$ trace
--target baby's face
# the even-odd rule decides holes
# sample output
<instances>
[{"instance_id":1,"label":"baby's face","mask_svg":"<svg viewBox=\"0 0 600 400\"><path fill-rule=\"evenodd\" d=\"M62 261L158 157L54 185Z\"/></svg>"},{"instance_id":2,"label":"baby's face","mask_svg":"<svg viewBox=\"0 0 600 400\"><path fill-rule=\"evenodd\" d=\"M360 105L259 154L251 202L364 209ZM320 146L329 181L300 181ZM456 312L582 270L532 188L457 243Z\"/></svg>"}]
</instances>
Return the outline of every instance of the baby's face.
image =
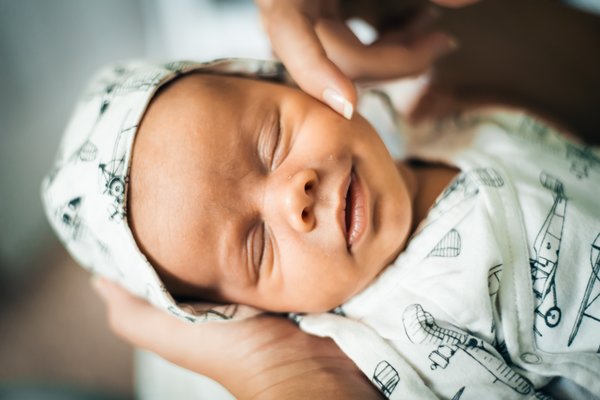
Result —
<instances>
[{"instance_id":1,"label":"baby's face","mask_svg":"<svg viewBox=\"0 0 600 400\"><path fill-rule=\"evenodd\" d=\"M301 91L283 85L233 77L192 74L173 82L153 100L140 126L135 144L130 178L129 219L139 245L154 265L170 290L177 295L247 304L273 311L324 311L339 305L365 287L399 252L410 232L412 209L406 185L394 162L373 128L358 114L349 122Z\"/></svg>"}]
</instances>

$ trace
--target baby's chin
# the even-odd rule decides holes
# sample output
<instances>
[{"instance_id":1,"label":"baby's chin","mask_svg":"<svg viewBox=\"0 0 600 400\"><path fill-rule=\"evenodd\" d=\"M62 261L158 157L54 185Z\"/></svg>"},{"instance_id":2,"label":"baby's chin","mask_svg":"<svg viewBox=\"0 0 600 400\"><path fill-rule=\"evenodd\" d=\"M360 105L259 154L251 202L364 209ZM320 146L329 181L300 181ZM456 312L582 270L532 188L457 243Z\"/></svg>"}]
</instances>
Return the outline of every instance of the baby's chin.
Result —
<instances>
[{"instance_id":1,"label":"baby's chin","mask_svg":"<svg viewBox=\"0 0 600 400\"><path fill-rule=\"evenodd\" d=\"M285 312L292 313L304 313L308 314L315 313L328 313L333 311L342 306L345 302L351 298L351 296L343 301L333 302L325 302L321 304L317 304L313 306L308 306L310 307L299 305L298 310L290 310Z\"/></svg>"},{"instance_id":2,"label":"baby's chin","mask_svg":"<svg viewBox=\"0 0 600 400\"><path fill-rule=\"evenodd\" d=\"M353 296L353 293L346 293L348 294L331 297L323 296L311 296L311 298L297 301L291 301L287 304L274 307L272 304L267 307L265 311L277 313L326 313L331 311L342 305ZM253 306L260 308L257 304Z\"/></svg>"},{"instance_id":3,"label":"baby's chin","mask_svg":"<svg viewBox=\"0 0 600 400\"><path fill-rule=\"evenodd\" d=\"M360 283L350 288L345 292L335 296L319 298L313 297L309 303L304 301L291 309L284 312L301 313L326 313L331 312L342 306L353 297L367 288L374 278ZM381 271L378 271L376 275L377 276ZM384 267L380 270L386 269Z\"/></svg>"}]
</instances>

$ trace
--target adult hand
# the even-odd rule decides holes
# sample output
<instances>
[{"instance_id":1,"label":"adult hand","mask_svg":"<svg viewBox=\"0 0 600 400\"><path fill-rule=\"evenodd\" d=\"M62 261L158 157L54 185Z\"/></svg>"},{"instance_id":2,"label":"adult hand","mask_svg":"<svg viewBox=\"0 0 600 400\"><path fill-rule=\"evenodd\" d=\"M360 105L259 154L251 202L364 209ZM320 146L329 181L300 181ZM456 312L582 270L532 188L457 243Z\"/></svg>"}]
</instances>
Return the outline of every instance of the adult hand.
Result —
<instances>
[{"instance_id":1,"label":"adult hand","mask_svg":"<svg viewBox=\"0 0 600 400\"><path fill-rule=\"evenodd\" d=\"M431 72L430 82L412 114L414 119L430 118L435 119L469 108L486 104L501 104L525 109L570 130L589 143L597 144L599 139L597 127L600 122L597 106L600 102L600 78L597 72L600 62L600 16L586 13L559 2L543 0L485 0L473 6L455 10L445 10L438 20L439 27L456 38L460 44L460 49L436 63Z\"/></svg>"},{"instance_id":2,"label":"adult hand","mask_svg":"<svg viewBox=\"0 0 600 400\"><path fill-rule=\"evenodd\" d=\"M236 398L269 399L303 399L307 398L320 399L338 398L375 399L383 398L352 362L331 340L308 335L299 330L292 322L284 318L265 315L235 322L196 325L179 320L153 307L148 303L131 295L117 285L104 278L97 278L92 285L107 305L109 322L114 332L133 345L149 350L172 362L190 370L207 376L223 384Z\"/></svg>"},{"instance_id":3,"label":"adult hand","mask_svg":"<svg viewBox=\"0 0 600 400\"><path fill-rule=\"evenodd\" d=\"M265 27L275 53L280 57L294 79L303 90L314 97L323 101L346 118L351 118L356 100L356 93L351 81L359 79L382 79L395 78L422 72L435 60L453 49L456 43L445 33L427 30L432 14L426 11L397 30L383 32L374 43L365 46L344 23L345 16L341 6L353 8L353 12L376 25L390 23L389 19L423 5L423 1L409 0L394 2L378 2L358 1L342 3L338 0L297 0L293 1L265 0L256 0ZM478 0L435 0L438 4L456 7L472 3Z\"/></svg>"}]
</instances>

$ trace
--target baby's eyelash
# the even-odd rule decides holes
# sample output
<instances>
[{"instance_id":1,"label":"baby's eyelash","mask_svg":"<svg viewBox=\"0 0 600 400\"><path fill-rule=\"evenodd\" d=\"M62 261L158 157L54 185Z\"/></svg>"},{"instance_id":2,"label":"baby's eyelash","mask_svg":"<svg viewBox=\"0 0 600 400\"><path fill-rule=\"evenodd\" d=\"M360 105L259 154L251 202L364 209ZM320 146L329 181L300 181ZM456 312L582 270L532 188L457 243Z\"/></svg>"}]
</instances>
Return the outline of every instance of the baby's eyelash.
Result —
<instances>
[{"instance_id":1,"label":"baby's eyelash","mask_svg":"<svg viewBox=\"0 0 600 400\"><path fill-rule=\"evenodd\" d=\"M276 119L276 134L275 132L276 137L274 143L271 153L270 160L270 167L271 171L274 170L276 165L275 162L278 158L280 151L280 145L282 133L282 126L280 114L278 112Z\"/></svg>"},{"instance_id":2,"label":"baby's eyelash","mask_svg":"<svg viewBox=\"0 0 600 400\"><path fill-rule=\"evenodd\" d=\"M260 266L262 265L264 257L266 245L265 230L265 226L264 222L261 222L255 231L253 237L252 250L252 254L253 266L256 272L257 276L260 270Z\"/></svg>"},{"instance_id":3,"label":"baby's eyelash","mask_svg":"<svg viewBox=\"0 0 600 400\"><path fill-rule=\"evenodd\" d=\"M265 168L265 172L272 171L276 168L276 161L279 161L281 150L280 152L281 132L281 122L280 113L275 110L267 115L266 114L259 136L257 148L259 158L261 165Z\"/></svg>"}]
</instances>

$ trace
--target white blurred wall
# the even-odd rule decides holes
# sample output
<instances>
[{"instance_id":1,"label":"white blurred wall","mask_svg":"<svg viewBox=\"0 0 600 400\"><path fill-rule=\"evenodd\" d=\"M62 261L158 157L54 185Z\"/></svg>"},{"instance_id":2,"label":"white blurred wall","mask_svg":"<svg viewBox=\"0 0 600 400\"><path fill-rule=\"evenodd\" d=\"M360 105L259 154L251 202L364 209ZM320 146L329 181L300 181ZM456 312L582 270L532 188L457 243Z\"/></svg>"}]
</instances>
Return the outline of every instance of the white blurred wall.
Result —
<instances>
[{"instance_id":1,"label":"white blurred wall","mask_svg":"<svg viewBox=\"0 0 600 400\"><path fill-rule=\"evenodd\" d=\"M5 279L24 272L36 255L49 241L49 230L41 207L39 186L43 176L50 166L60 135L70 111L87 78L97 67L111 59L134 56L141 56L145 53L144 26L139 0L82 1L72 0L0 0L0 244L0 271Z\"/></svg>"}]
</instances>

